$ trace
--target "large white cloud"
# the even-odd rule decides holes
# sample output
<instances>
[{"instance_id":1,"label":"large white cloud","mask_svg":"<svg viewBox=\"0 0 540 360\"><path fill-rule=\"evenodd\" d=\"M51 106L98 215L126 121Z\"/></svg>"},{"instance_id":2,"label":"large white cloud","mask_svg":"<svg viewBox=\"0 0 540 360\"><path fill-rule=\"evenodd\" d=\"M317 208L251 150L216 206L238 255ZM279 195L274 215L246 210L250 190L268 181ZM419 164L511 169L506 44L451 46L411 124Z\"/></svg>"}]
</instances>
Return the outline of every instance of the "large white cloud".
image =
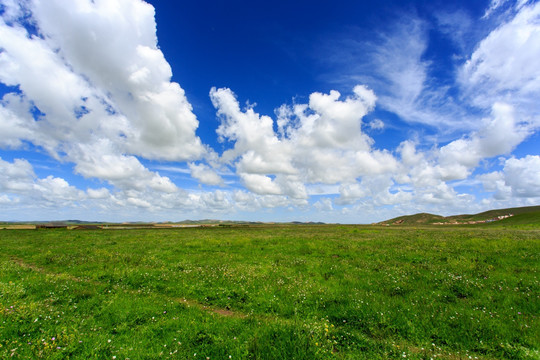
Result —
<instances>
[{"instance_id":1,"label":"large white cloud","mask_svg":"<svg viewBox=\"0 0 540 360\"><path fill-rule=\"evenodd\" d=\"M270 117L258 115L252 107L242 111L233 93L228 89L212 90L211 97L222 120L218 133L225 139L234 141L234 148L224 154L222 160L234 166L247 189L261 195L286 195L292 198L308 198L304 185L331 184L340 185L336 204L349 205L365 199L378 206L404 204L412 202L451 209L450 202L458 206L470 206L474 201L474 195L458 193L450 181L467 179L483 161L499 156L507 156L532 133L530 125L516 117L514 106L503 103L495 103L492 107L490 116L482 120L479 128L441 147L433 147L419 151L414 141L406 140L398 147L399 160L391 152L374 149L374 141L362 131L364 116L374 108L376 98L373 92L362 86L356 86L352 95L343 99L337 91L332 91L328 94L313 93L308 104L284 105L278 108L275 123Z\"/></svg>"},{"instance_id":2,"label":"large white cloud","mask_svg":"<svg viewBox=\"0 0 540 360\"><path fill-rule=\"evenodd\" d=\"M482 159L491 158L498 155L507 155L530 134L529 128L526 124L520 123L515 119L513 107L507 104L497 103L493 105L491 118L485 119L482 127L476 132L472 133L469 137L458 139L439 149L438 160L439 164L437 169L443 180L448 180L463 179L469 176L471 170L477 167Z\"/></svg>"},{"instance_id":3,"label":"large white cloud","mask_svg":"<svg viewBox=\"0 0 540 360\"><path fill-rule=\"evenodd\" d=\"M538 114L539 107L537 99L540 88L540 65L537 60L540 55L540 3L535 3L525 6L518 6L516 15L498 27L481 41L469 59L460 70L459 79L466 92L465 96L471 98L476 105L487 108L497 101L506 102L518 106L528 113Z\"/></svg>"},{"instance_id":4,"label":"large white cloud","mask_svg":"<svg viewBox=\"0 0 540 360\"><path fill-rule=\"evenodd\" d=\"M37 0L18 4L5 3L6 10L0 23L0 80L5 84L18 87L19 91L5 96L0 108L0 128L8 128L0 144L13 147L20 146L24 140L47 150L52 156L75 164L75 170L86 177L106 180L115 186L141 188L146 187L165 192L176 191L176 187L166 178L147 170L137 158L184 161L201 158L208 152L194 132L199 125L182 88L171 80L172 70L157 46L156 27L153 7L140 0L96 1L83 0L71 1L41 1ZM31 34L16 21L28 21L16 16L29 15L39 34Z\"/></svg>"},{"instance_id":5,"label":"large white cloud","mask_svg":"<svg viewBox=\"0 0 540 360\"><path fill-rule=\"evenodd\" d=\"M273 129L273 120L267 116L260 116L251 108L242 111L236 98L230 89L217 89L213 88L210 93L212 101L222 119L222 124L217 128L217 133L222 139L235 141L234 148L225 152L221 157L226 161L231 161L240 156L240 161L237 165L240 173L280 173L293 174L297 172L292 165L290 154L293 150L290 145L278 139Z\"/></svg>"},{"instance_id":6,"label":"large white cloud","mask_svg":"<svg viewBox=\"0 0 540 360\"><path fill-rule=\"evenodd\" d=\"M223 121L217 131L223 140L234 141L234 147L223 154L222 160L234 164L241 179L249 190L262 195L285 195L297 199L307 198L306 183L311 184L319 183L332 184L343 182L355 182L358 177L369 174L387 173L397 168L397 162L389 152L372 149L373 140L362 131L362 118L375 107L376 95L364 86L355 86L352 95L342 99L340 92L332 91L328 94L314 93L310 95L308 104L283 105L278 109L276 123L278 131L274 131L274 120L267 116L262 116L250 108L241 110L237 99L230 89L212 89L210 96Z\"/></svg>"},{"instance_id":7,"label":"large white cloud","mask_svg":"<svg viewBox=\"0 0 540 360\"><path fill-rule=\"evenodd\" d=\"M76 73L83 75L93 85L108 93L110 100L114 102L115 109L125 115L133 127L130 140L126 146L131 153L153 159L186 160L200 157L205 151L199 139L195 134L198 122L190 104L185 97L184 91L177 83L171 82L172 70L157 45L156 26L153 7L143 1L125 0L110 1L104 0L93 1L81 0L67 2L59 0L36 1L33 10L41 30L47 37L47 43L60 49L60 53Z\"/></svg>"}]
</instances>

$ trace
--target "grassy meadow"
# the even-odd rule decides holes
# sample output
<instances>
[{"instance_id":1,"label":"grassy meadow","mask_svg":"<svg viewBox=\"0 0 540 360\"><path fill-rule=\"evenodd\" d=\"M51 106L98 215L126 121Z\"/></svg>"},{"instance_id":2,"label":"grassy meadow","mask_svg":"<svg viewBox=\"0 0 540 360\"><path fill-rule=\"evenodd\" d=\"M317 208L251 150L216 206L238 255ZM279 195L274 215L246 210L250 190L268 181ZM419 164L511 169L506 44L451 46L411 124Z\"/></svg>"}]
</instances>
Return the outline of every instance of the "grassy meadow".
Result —
<instances>
[{"instance_id":1,"label":"grassy meadow","mask_svg":"<svg viewBox=\"0 0 540 360\"><path fill-rule=\"evenodd\" d=\"M206 228L105 230L0 230L0 358L13 359L405 359L540 359L540 227L466 226L383 227L375 226L316 225L262 225Z\"/></svg>"}]
</instances>

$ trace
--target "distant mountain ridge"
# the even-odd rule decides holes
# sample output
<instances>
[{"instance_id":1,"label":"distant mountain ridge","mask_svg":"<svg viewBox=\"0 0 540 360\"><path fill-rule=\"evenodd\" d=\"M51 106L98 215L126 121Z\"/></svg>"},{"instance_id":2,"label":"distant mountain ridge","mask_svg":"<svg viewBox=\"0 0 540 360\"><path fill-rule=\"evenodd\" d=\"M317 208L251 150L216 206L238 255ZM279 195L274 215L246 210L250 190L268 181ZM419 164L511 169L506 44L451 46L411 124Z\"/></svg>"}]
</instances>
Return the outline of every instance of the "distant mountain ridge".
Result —
<instances>
[{"instance_id":1,"label":"distant mountain ridge","mask_svg":"<svg viewBox=\"0 0 540 360\"><path fill-rule=\"evenodd\" d=\"M222 226L276 224L313 225L322 225L327 223L321 222L303 222L299 221L283 222L246 221L242 220L225 220L213 219L191 220L190 219L179 221L171 221L157 222L153 221L115 222L86 221L78 220L64 220L42 221L0 221L0 225L8 226L11 225L31 225L40 228L76 228L77 226L87 228L90 226L104 226L112 228L150 228L154 227L158 228L171 227L184 227L207 226Z\"/></svg>"},{"instance_id":2,"label":"distant mountain ridge","mask_svg":"<svg viewBox=\"0 0 540 360\"><path fill-rule=\"evenodd\" d=\"M507 225L532 225L540 227L540 206L510 208L491 210L475 214L465 214L448 216L444 216L427 213L419 213L411 215L406 215L375 223L375 225L435 225L468 224L500 223ZM327 223L319 222L302 222L298 221L282 222L244 221L209 219L191 220L156 222L124 222L120 223L96 221L66 220L46 221L0 221L0 225L8 226L12 224L16 226L20 226L25 224L32 225L36 227L86 227L95 225L111 227L112 228L120 226L129 227L166 227L199 226L233 226L237 225L278 224L284 225L288 224L295 225L322 225Z\"/></svg>"},{"instance_id":3,"label":"distant mountain ridge","mask_svg":"<svg viewBox=\"0 0 540 360\"><path fill-rule=\"evenodd\" d=\"M445 217L438 215L426 213L421 213L401 216L377 223L383 225L426 225L430 224L434 225L457 224L477 224L504 221L509 224L523 224L527 223L540 224L540 206L530 206L528 207L508 208L485 211L477 214L470 214L454 215Z\"/></svg>"}]
</instances>

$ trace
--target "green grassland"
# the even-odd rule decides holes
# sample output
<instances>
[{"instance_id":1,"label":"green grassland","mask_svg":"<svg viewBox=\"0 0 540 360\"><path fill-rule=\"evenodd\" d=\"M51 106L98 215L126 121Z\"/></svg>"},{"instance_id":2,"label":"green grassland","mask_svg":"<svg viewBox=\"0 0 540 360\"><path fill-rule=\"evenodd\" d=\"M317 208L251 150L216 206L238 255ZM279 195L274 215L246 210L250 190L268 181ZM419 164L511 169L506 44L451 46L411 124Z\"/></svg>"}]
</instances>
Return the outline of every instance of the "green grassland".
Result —
<instances>
[{"instance_id":1,"label":"green grassland","mask_svg":"<svg viewBox=\"0 0 540 360\"><path fill-rule=\"evenodd\" d=\"M540 359L540 226L522 226L517 218L503 220L496 226L425 226L265 225L172 229L82 230L53 229L27 230L0 230L0 358L21 359L387 359Z\"/></svg>"}]
</instances>

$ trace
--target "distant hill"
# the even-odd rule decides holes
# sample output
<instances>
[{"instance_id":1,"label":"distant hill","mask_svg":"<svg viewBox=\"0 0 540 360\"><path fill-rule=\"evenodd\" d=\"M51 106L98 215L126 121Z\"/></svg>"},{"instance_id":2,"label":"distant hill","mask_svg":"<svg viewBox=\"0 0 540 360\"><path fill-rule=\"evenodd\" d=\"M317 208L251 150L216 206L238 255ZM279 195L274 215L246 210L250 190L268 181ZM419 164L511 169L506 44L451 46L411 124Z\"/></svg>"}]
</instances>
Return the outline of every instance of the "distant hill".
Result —
<instances>
[{"instance_id":1,"label":"distant hill","mask_svg":"<svg viewBox=\"0 0 540 360\"><path fill-rule=\"evenodd\" d=\"M39 225L62 226L78 225L93 224L105 224L105 222L92 221L70 220L64 220L42 221L17 221L1 221L0 224L24 224Z\"/></svg>"},{"instance_id":2,"label":"distant hill","mask_svg":"<svg viewBox=\"0 0 540 360\"><path fill-rule=\"evenodd\" d=\"M199 225L216 224L231 225L252 224L256 224L261 222L242 221L226 220L208 219L204 219L202 220L186 220L175 222L173 223L175 224L188 225Z\"/></svg>"},{"instance_id":3,"label":"distant hill","mask_svg":"<svg viewBox=\"0 0 540 360\"><path fill-rule=\"evenodd\" d=\"M141 221L135 222L120 222L122 223L73 220L37 221L0 221L0 225L5 226L2 228L18 228L31 226L31 228L71 228L69 229L80 228L88 229L91 227L122 228L148 228L187 227L239 226L254 225L322 225L326 223L322 222L302 222L298 221L286 222L268 222L256 221L205 219L200 220L191 220L156 222L145 222Z\"/></svg>"},{"instance_id":4,"label":"distant hill","mask_svg":"<svg viewBox=\"0 0 540 360\"><path fill-rule=\"evenodd\" d=\"M537 212L533 212L523 213L519 214L500 222L501 225L510 226L525 226L540 227L540 211L535 211ZM495 224L497 223L492 223Z\"/></svg>"},{"instance_id":5,"label":"distant hill","mask_svg":"<svg viewBox=\"0 0 540 360\"><path fill-rule=\"evenodd\" d=\"M412 215L405 215L381 222L381 224L403 224L407 225L414 224L430 224L441 221L445 219L443 216L426 213L420 213Z\"/></svg>"},{"instance_id":6,"label":"distant hill","mask_svg":"<svg viewBox=\"0 0 540 360\"><path fill-rule=\"evenodd\" d=\"M504 225L516 225L533 224L540 225L540 206L511 208L492 210L476 214L467 214L448 216L447 217L426 213L422 213L411 215L401 216L378 223L386 225L427 225L432 224L436 225L449 224L486 224L504 221Z\"/></svg>"}]
</instances>

